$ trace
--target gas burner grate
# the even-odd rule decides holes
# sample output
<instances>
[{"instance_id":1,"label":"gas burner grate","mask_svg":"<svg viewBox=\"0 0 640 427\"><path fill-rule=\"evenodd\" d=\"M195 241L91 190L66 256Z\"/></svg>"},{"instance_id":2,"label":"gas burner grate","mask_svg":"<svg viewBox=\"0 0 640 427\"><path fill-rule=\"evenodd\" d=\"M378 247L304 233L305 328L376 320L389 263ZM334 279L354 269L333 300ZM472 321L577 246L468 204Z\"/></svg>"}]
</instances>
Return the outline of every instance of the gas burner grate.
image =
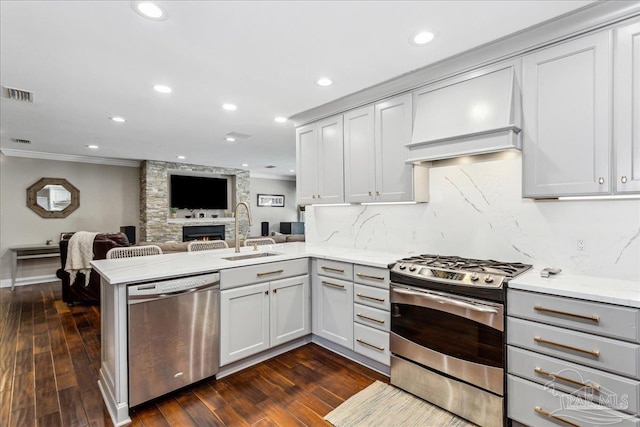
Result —
<instances>
[{"instance_id":1,"label":"gas burner grate","mask_svg":"<svg viewBox=\"0 0 640 427\"><path fill-rule=\"evenodd\" d=\"M530 265L519 263L509 263L492 260L483 260L463 258L456 256L433 255L425 254L402 259L401 262L411 263L426 266L442 268L452 270L463 270L473 272L481 272L493 274L499 274L507 277L512 278L531 268Z\"/></svg>"}]
</instances>

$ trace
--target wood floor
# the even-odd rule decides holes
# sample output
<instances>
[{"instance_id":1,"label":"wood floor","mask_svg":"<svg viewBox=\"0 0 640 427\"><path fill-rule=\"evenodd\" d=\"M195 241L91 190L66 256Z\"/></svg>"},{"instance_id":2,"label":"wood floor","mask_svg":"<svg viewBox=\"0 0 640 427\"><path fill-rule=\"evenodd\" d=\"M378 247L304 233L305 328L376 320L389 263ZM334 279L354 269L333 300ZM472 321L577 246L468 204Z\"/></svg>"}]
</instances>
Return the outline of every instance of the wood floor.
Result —
<instances>
[{"instance_id":1,"label":"wood floor","mask_svg":"<svg viewBox=\"0 0 640 427\"><path fill-rule=\"evenodd\" d=\"M100 356L100 315L98 306L80 306L68 307L62 302L59 281L45 284L16 287L14 293L7 288L0 289L0 426L112 426L97 385ZM301 426L328 425L322 417L351 396L377 380L388 382L386 377L313 344L309 344L223 379L202 382L182 391L134 409L131 414L132 426Z\"/></svg>"}]
</instances>

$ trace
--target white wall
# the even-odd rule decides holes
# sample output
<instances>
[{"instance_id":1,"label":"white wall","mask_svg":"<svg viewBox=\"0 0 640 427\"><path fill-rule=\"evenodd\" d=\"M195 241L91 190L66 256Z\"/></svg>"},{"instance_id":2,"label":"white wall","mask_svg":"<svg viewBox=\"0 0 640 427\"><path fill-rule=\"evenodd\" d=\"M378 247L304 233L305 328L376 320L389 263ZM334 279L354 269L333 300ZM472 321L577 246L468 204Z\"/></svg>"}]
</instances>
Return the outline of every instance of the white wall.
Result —
<instances>
[{"instance_id":1,"label":"white wall","mask_svg":"<svg viewBox=\"0 0 640 427\"><path fill-rule=\"evenodd\" d=\"M50 160L10 157L0 154L0 279L10 279L11 253L7 247L29 244L44 244L49 238L58 244L60 232L79 231L102 231L117 232L122 225L135 225L139 232L139 169L132 167L111 166ZM26 206L26 191L28 187L43 177L64 178L80 190L80 207L66 218L43 219ZM24 277L54 275L60 265L59 257L42 260L27 260L19 262L18 278Z\"/></svg>"},{"instance_id":2,"label":"white wall","mask_svg":"<svg viewBox=\"0 0 640 427\"><path fill-rule=\"evenodd\" d=\"M269 222L269 234L272 232L280 232L280 222L298 221L296 201L296 185L295 181L276 179L255 178L251 176L251 205L253 224L250 230L250 236L261 236L261 222L265 221ZM272 194L285 196L285 207L257 207L257 194Z\"/></svg>"},{"instance_id":3,"label":"white wall","mask_svg":"<svg viewBox=\"0 0 640 427\"><path fill-rule=\"evenodd\" d=\"M467 158L470 163L456 162L440 163L430 170L430 203L415 205L385 205L326 207L317 206L307 208L306 219L307 242L325 242L339 246L375 250L454 255L484 259L490 258L505 261L519 261L532 264L537 268L555 266L574 273L636 280L640 281L640 200L536 201L521 198L521 157L519 153L505 153L497 159ZM579 238L585 241L585 252L578 252L576 242Z\"/></svg>"}]
</instances>

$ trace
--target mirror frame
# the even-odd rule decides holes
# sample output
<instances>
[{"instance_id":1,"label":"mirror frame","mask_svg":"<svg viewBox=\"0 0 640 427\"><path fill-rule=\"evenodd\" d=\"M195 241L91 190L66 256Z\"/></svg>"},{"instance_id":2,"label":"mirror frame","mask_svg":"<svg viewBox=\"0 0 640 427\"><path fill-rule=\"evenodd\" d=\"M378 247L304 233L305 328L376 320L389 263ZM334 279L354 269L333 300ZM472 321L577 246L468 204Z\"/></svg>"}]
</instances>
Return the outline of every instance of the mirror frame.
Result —
<instances>
[{"instance_id":1,"label":"mirror frame","mask_svg":"<svg viewBox=\"0 0 640 427\"><path fill-rule=\"evenodd\" d=\"M42 218L65 218L79 208L80 202L79 203L80 194L79 190L65 179L57 178L42 178L27 189L27 207L34 211ZM66 189L71 195L71 204L61 211L49 211L45 209L37 203L37 193L48 185L60 185Z\"/></svg>"}]
</instances>

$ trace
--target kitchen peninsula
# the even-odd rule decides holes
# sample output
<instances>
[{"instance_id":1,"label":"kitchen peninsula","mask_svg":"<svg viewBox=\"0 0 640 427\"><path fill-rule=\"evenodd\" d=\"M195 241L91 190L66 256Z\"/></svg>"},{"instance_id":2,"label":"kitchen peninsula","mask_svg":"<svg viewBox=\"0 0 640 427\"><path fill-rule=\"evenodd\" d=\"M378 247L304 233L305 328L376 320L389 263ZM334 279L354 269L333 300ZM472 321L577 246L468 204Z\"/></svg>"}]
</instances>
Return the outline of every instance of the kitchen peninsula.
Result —
<instances>
[{"instance_id":1,"label":"kitchen peninsula","mask_svg":"<svg viewBox=\"0 0 640 427\"><path fill-rule=\"evenodd\" d=\"M268 286L260 295L269 293L268 283L291 281L291 276L304 277L307 283L301 307L312 301L308 276L314 277L318 260L345 265L355 264L365 272L376 271L386 275L388 285L388 265L408 254L368 251L299 242L260 246L260 251L256 252L250 247L243 247L240 254L236 254L233 249L179 253L133 258L92 261L93 268L102 276L101 299L102 352L99 385L106 405L115 425L123 425L130 422L129 413L130 406L128 360L128 313L127 290L129 285L162 281L216 272L220 272L222 297L221 312L226 309L224 291L233 292L258 286ZM221 318L221 367L217 377L225 376L278 354L288 351L311 341L311 310L308 304L302 313L304 325L296 334L275 342L272 335L271 346L266 343L265 351L249 349L250 357L244 348L234 354L230 350L225 358L225 321ZM388 366L349 349L340 349L344 354L384 373L388 373ZM321 331L317 342L327 347L336 348L330 340L323 340ZM353 308L352 287L344 309ZM265 324L257 323L258 335ZM351 315L344 317L345 323L352 322ZM260 315L256 313L256 322L260 322ZM265 267L258 271L252 271L257 267ZM279 295L285 295L283 290Z\"/></svg>"}]
</instances>

